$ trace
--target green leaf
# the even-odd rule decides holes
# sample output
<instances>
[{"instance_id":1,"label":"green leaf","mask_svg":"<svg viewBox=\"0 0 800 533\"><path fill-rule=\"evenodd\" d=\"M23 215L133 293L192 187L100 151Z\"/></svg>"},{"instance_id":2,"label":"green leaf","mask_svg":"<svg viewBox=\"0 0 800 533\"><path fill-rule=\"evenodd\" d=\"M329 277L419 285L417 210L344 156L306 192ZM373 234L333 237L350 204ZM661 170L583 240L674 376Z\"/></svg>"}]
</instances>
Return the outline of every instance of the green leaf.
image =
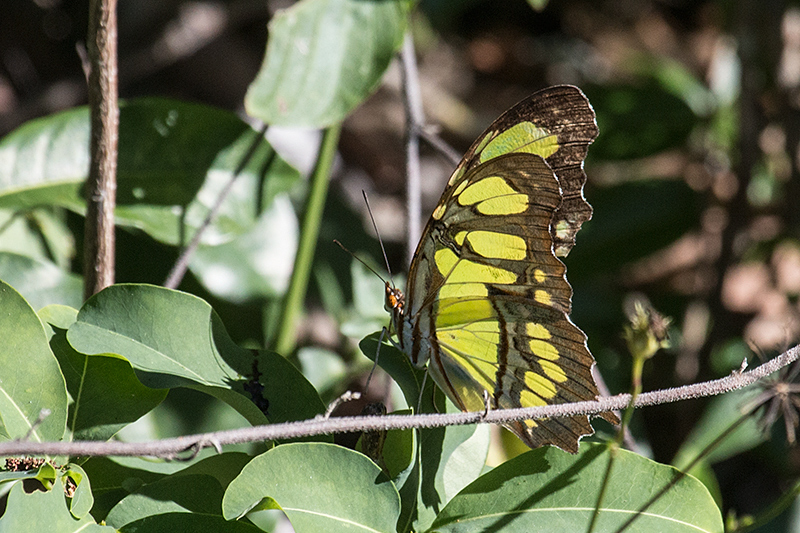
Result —
<instances>
[{"instance_id":1,"label":"green leaf","mask_svg":"<svg viewBox=\"0 0 800 533\"><path fill-rule=\"evenodd\" d=\"M447 502L465 487L479 477L485 466L490 444L490 425L486 424L471 425L447 427L444 438L436 476L436 482L438 486L438 492L444 495L444 501ZM461 412L449 401L447 407L447 412Z\"/></svg>"},{"instance_id":2,"label":"green leaf","mask_svg":"<svg viewBox=\"0 0 800 533\"><path fill-rule=\"evenodd\" d=\"M304 375L319 393L334 390L340 386L348 377L350 370L339 354L331 350L316 346L306 346L298 349L296 356Z\"/></svg>"},{"instance_id":3,"label":"green leaf","mask_svg":"<svg viewBox=\"0 0 800 533\"><path fill-rule=\"evenodd\" d=\"M35 442L60 440L64 436L67 413L67 392L65 382L57 361L50 349L43 324L28 303L9 285L0 281L0 336L4 340L0 345L0 399L0 438L27 438ZM49 410L49 415L37 424L43 408Z\"/></svg>"},{"instance_id":4,"label":"green leaf","mask_svg":"<svg viewBox=\"0 0 800 533\"><path fill-rule=\"evenodd\" d=\"M412 474L399 490L404 500L402 519L412 523L414 531L422 531L429 527L440 510L462 489L477 478L484 469L490 442L490 428L487 424L420 429L418 455L420 459L419 472L415 478ZM451 413L460 412L457 407L444 398L444 394L437 390L437 395L447 411Z\"/></svg>"},{"instance_id":5,"label":"green leaf","mask_svg":"<svg viewBox=\"0 0 800 533\"><path fill-rule=\"evenodd\" d=\"M277 423L310 419L325 412L326 406L322 401L312 385L292 363L278 353L265 350L258 352L259 370L261 374L260 383L264 388L263 395L269 402L268 415L270 422ZM315 440L332 440L332 436L317 436Z\"/></svg>"},{"instance_id":6,"label":"green leaf","mask_svg":"<svg viewBox=\"0 0 800 533\"><path fill-rule=\"evenodd\" d=\"M40 260L46 263L56 263L61 269L69 269L71 263L75 256L75 240L64 219L63 212L54 212L49 208L37 208L24 211L5 209L0 209L0 251L11 252Z\"/></svg>"},{"instance_id":7,"label":"green leaf","mask_svg":"<svg viewBox=\"0 0 800 533\"><path fill-rule=\"evenodd\" d=\"M160 205L187 205L195 195L216 154L244 131L245 127L223 118L223 112L217 111L217 117L212 117L210 108L162 100L146 99L120 104L120 149L118 161L118 187L117 200L120 206L146 198L148 203ZM28 122L4 138L0 144L0 160L7 163L0 166L0 206L16 208L48 204L62 205L78 212L83 212L84 203L80 187L89 173L89 123L88 108L81 107ZM208 135L206 128L197 128L203 120L218 118L219 135Z\"/></svg>"},{"instance_id":8,"label":"green leaf","mask_svg":"<svg viewBox=\"0 0 800 533\"><path fill-rule=\"evenodd\" d=\"M184 475L168 476L150 484L142 486L136 492L125 497L111 510L106 518L106 523L117 528L148 516L175 512L213 514L221 515L221 505L223 494L223 489L214 477L207 475Z\"/></svg>"},{"instance_id":9,"label":"green leaf","mask_svg":"<svg viewBox=\"0 0 800 533\"><path fill-rule=\"evenodd\" d=\"M91 355L111 353L119 354L129 360L144 383L152 387L171 387L196 384L229 388L230 384L239 380L249 371L252 359L247 351L235 345L228 336L218 316L206 302L190 294L149 285L122 284L109 287L89 299L80 310L76 322L70 327L67 335L70 343L77 351Z\"/></svg>"},{"instance_id":10,"label":"green leaf","mask_svg":"<svg viewBox=\"0 0 800 533\"><path fill-rule=\"evenodd\" d=\"M700 419L694 426L693 430L684 441L673 459L673 465L682 470L709 445L735 422L743 416L742 408L754 399L760 392L756 386L745 389L730 392L712 398ZM750 415L742 424L715 447L704 459L711 464L722 461L751 449L766 441L769 437L759 426L757 417Z\"/></svg>"},{"instance_id":11,"label":"green leaf","mask_svg":"<svg viewBox=\"0 0 800 533\"><path fill-rule=\"evenodd\" d=\"M75 491L70 501L70 512L76 519L81 519L88 515L94 503L90 482L88 477L83 469L78 465L74 463L70 463L65 472L65 476L69 477L76 485Z\"/></svg>"},{"instance_id":12,"label":"green leaf","mask_svg":"<svg viewBox=\"0 0 800 533\"><path fill-rule=\"evenodd\" d=\"M51 262L8 252L0 252L0 278L16 288L28 301L33 308L38 309L50 304L61 304L73 306L79 306L82 301L82 278L63 270Z\"/></svg>"},{"instance_id":13,"label":"green leaf","mask_svg":"<svg viewBox=\"0 0 800 533\"><path fill-rule=\"evenodd\" d=\"M592 516L610 455L605 445L583 443L578 454L572 455L552 447L533 450L504 463L470 484L443 509L429 531L457 531L461 533L475 531L533 531L542 532L585 531ZM618 450L594 531L614 531L621 526L678 474L677 470L623 450ZM642 513L626 532L723 532L722 515L705 487L690 475L681 479Z\"/></svg>"},{"instance_id":14,"label":"green leaf","mask_svg":"<svg viewBox=\"0 0 800 533\"><path fill-rule=\"evenodd\" d=\"M375 89L401 43L407 22L408 2L404 0L365 1L358 0L303 0L275 15L270 24L265 61L257 77L248 90L245 100L247 112L269 124L323 128L341 121Z\"/></svg>"},{"instance_id":15,"label":"green leaf","mask_svg":"<svg viewBox=\"0 0 800 533\"><path fill-rule=\"evenodd\" d=\"M229 519L240 517L260 506L263 500L276 502L286 514L296 531L340 531L348 528L394 533L400 510L399 496L394 486L371 460L356 452L334 445L322 443L296 443L279 446L253 459L229 486L223 500L223 515Z\"/></svg>"},{"instance_id":16,"label":"green leaf","mask_svg":"<svg viewBox=\"0 0 800 533\"><path fill-rule=\"evenodd\" d=\"M75 440L107 440L128 424L134 422L162 402L167 393L167 389L152 389L140 383L129 362L121 358L96 355L89 356L76 352L66 340L67 330L77 317L78 310L49 306L40 312L42 320L49 322L54 331L50 346L59 362L66 381L69 393L73 400L69 409L68 426ZM68 311L72 313L72 321L65 318Z\"/></svg>"},{"instance_id":17,"label":"green leaf","mask_svg":"<svg viewBox=\"0 0 800 533\"><path fill-rule=\"evenodd\" d=\"M24 491L22 482L15 483L8 496L7 504L5 512L0 519L0 532L30 533L36 533L45 531L63 533L114 533L114 529L110 527L97 525L91 515L86 515L77 521L72 515L68 509L64 492L64 485L62 480L52 490L44 491L36 490L28 494Z\"/></svg>"},{"instance_id":18,"label":"green leaf","mask_svg":"<svg viewBox=\"0 0 800 533\"><path fill-rule=\"evenodd\" d=\"M226 271L225 284L213 283L208 288L217 295L241 298L279 293L286 285L291 265L291 240L287 241L297 223L284 195L299 179L299 173L276 155L272 147L236 115L207 106L161 99L148 98L121 103L116 223L140 229L159 241L172 245L182 245L202 224L208 212L245 158L255 139L259 139L253 156L238 175L216 216L203 234L196 261L189 265L201 280L220 279L220 271ZM82 215L85 207L81 189L88 175L89 117L87 108L80 108L26 123L0 141L0 206L16 210L45 205L62 206ZM275 223L277 216L283 225L282 255L277 255L274 240L264 239L263 225ZM244 258L231 256L231 248L215 251L215 246L232 245L237 252L245 251ZM277 196L284 196L279 206L271 206ZM264 260L264 254L272 254L269 261Z\"/></svg>"},{"instance_id":19,"label":"green leaf","mask_svg":"<svg viewBox=\"0 0 800 533\"><path fill-rule=\"evenodd\" d=\"M91 479L94 502L92 513L97 520L104 520L107 514L119 501L130 493L134 492L144 484L153 482L163 477L163 474L139 468L135 468L124 464L119 458L91 457L82 465L89 478Z\"/></svg>"},{"instance_id":20,"label":"green leaf","mask_svg":"<svg viewBox=\"0 0 800 533\"><path fill-rule=\"evenodd\" d=\"M44 462L38 469L35 475L35 479L38 480L45 489L50 490L55 485L59 478L59 471L49 462Z\"/></svg>"},{"instance_id":21,"label":"green leaf","mask_svg":"<svg viewBox=\"0 0 800 533\"><path fill-rule=\"evenodd\" d=\"M230 175L242 159L240 154L249 147L256 133L234 114L207 106L163 99L145 98L121 103L117 201L119 209L140 205L172 206L177 205L187 206L195 199L210 171ZM62 205L82 214L84 202L80 189L88 174L89 162L89 121L88 108L81 107L28 122L0 141L0 206L16 208L51 204ZM287 166L282 164L279 170L283 180ZM262 147L273 157L268 144L264 140ZM256 169L247 167L245 174L257 174ZM265 153L258 162L262 165Z\"/></svg>"},{"instance_id":22,"label":"green leaf","mask_svg":"<svg viewBox=\"0 0 800 533\"><path fill-rule=\"evenodd\" d=\"M416 433L412 428L402 430L387 430L382 453L383 464L376 462L381 467L385 466L385 470L397 487L401 487L411 473L416 452ZM403 409L389 414L396 415L409 415L414 412L410 409ZM356 450L362 453L363 432L356 445Z\"/></svg>"},{"instance_id":23,"label":"green leaf","mask_svg":"<svg viewBox=\"0 0 800 533\"><path fill-rule=\"evenodd\" d=\"M231 340L218 316L207 302L187 293L146 285L123 285L110 286L88 300L78 314L77 320L68 330L67 339L76 350L87 355L117 354L128 360L142 383L153 388L190 387L212 395L229 404L252 423L280 422L310 418L324 410L324 406L313 388L294 367L283 358L271 352L253 352L239 347ZM264 397L270 403L268 420L252 400L251 393L244 388L252 378L254 360L258 362Z\"/></svg>"},{"instance_id":24,"label":"green leaf","mask_svg":"<svg viewBox=\"0 0 800 533\"><path fill-rule=\"evenodd\" d=\"M130 494L138 494L145 487L158 486L158 480L171 479L170 483L178 483L178 476L193 476L183 483L190 484L191 479L202 478L205 485L213 485L207 478L214 478L223 491L251 459L248 454L237 452L227 452L210 456L193 463L186 463L181 461L159 462L153 458L149 459L122 457L117 458L95 457L89 459L84 465L86 471L92 480L92 486L96 500L92 513L98 520L105 519L110 510ZM122 512L118 509L116 513Z\"/></svg>"},{"instance_id":25,"label":"green leaf","mask_svg":"<svg viewBox=\"0 0 800 533\"><path fill-rule=\"evenodd\" d=\"M286 195L278 197L259 215L250 228L240 234L233 239L214 246L200 246L191 260L190 269L209 291L216 296L235 302L241 302L258 297L265 297L283 294L287 288L297 250L299 231L297 217L290 201Z\"/></svg>"},{"instance_id":26,"label":"green leaf","mask_svg":"<svg viewBox=\"0 0 800 533\"><path fill-rule=\"evenodd\" d=\"M384 339L383 343L379 346L377 341L382 333L377 332L361 340L359 344L361 351L370 359L374 361L377 357L379 366L388 373L399 386L403 393L407 405L417 410L420 398L427 402L427 410L424 406L421 412L433 412L434 407L431 402L432 394L423 394L421 390L422 385L425 380L425 370L415 367L408 356ZM432 390L434 386L431 380L427 380L426 391Z\"/></svg>"},{"instance_id":27,"label":"green leaf","mask_svg":"<svg viewBox=\"0 0 800 533\"><path fill-rule=\"evenodd\" d=\"M177 472L176 475L195 475L199 474L211 476L216 479L223 489L226 489L236 476L240 473L242 469L252 458L250 455L240 452L226 452L208 457Z\"/></svg>"},{"instance_id":28,"label":"green leaf","mask_svg":"<svg viewBox=\"0 0 800 533\"><path fill-rule=\"evenodd\" d=\"M126 525L120 529L120 533L173 533L187 531L194 533L261 533L261 530L254 526L245 522L227 521L220 516L203 514L173 513L166 513L146 517Z\"/></svg>"}]
</instances>

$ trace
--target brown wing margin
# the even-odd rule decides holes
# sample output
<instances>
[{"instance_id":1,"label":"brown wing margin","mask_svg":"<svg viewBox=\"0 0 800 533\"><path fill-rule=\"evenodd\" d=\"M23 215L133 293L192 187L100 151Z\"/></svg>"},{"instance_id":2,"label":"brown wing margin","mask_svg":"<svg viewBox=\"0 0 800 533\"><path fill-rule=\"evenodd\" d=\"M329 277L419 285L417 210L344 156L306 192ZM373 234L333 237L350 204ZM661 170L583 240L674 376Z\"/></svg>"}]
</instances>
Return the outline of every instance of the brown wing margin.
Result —
<instances>
[{"instance_id":1,"label":"brown wing margin","mask_svg":"<svg viewBox=\"0 0 800 533\"><path fill-rule=\"evenodd\" d=\"M551 227L555 252L558 257L565 257L574 245L576 235L583 223L592 217L592 209L584 197L583 189L586 179L583 165L589 146L599 134L595 113L587 98L579 88L569 85L560 85L543 89L526 98L505 112L487 128L487 132L493 130L499 133L522 121L531 121L558 137L559 149L546 160L558 179L562 192L563 202L553 215ZM467 169L479 163L473 156L485 134L480 136L467 152L461 164Z\"/></svg>"}]
</instances>

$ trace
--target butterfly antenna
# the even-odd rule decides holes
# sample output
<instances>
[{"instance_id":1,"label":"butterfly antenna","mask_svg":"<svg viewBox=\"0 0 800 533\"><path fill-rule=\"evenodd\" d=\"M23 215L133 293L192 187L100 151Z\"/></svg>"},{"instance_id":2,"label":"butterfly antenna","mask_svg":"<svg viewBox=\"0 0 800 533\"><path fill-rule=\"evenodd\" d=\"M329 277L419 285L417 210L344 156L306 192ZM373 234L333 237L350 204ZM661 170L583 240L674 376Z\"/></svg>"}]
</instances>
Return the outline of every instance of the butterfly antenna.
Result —
<instances>
[{"instance_id":1,"label":"butterfly antenna","mask_svg":"<svg viewBox=\"0 0 800 533\"><path fill-rule=\"evenodd\" d=\"M392 287L394 287L393 277L383 242L381 237L374 217L371 208L367 195L366 191L362 189L362 193L369 215L372 224L380 246L383 256Z\"/></svg>"},{"instance_id":2,"label":"butterfly antenna","mask_svg":"<svg viewBox=\"0 0 800 533\"><path fill-rule=\"evenodd\" d=\"M357 260L365 267L374 274L385 283L387 281L380 274L363 260L354 253L344 246L341 242L336 239L332 240L336 244L355 259Z\"/></svg>"}]
</instances>

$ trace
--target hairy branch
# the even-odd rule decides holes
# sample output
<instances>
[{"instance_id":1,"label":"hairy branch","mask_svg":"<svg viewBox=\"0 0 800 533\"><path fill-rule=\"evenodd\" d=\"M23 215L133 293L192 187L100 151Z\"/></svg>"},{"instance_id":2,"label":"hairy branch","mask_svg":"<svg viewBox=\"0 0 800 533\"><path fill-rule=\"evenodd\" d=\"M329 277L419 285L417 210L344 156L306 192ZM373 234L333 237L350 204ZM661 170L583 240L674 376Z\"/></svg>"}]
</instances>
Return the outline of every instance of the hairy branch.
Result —
<instances>
[{"instance_id":1,"label":"hairy branch","mask_svg":"<svg viewBox=\"0 0 800 533\"><path fill-rule=\"evenodd\" d=\"M345 432L438 427L482 423L507 423L515 420L552 418L579 415L595 415L602 412L625 408L631 400L629 393L591 401L527 408L448 414L395 415L330 418L319 418L303 421L252 427L145 442L128 443L115 441L32 442L12 441L0 443L0 456L14 455L131 456L150 456L174 458L185 452L196 452L205 447L214 446L218 451L222 445L271 440L279 440ZM642 393L635 402L636 408L716 395L745 387L770 374L796 361L800 356L800 346L796 346L777 357L748 372L735 372L721 379L671 389Z\"/></svg>"}]
</instances>

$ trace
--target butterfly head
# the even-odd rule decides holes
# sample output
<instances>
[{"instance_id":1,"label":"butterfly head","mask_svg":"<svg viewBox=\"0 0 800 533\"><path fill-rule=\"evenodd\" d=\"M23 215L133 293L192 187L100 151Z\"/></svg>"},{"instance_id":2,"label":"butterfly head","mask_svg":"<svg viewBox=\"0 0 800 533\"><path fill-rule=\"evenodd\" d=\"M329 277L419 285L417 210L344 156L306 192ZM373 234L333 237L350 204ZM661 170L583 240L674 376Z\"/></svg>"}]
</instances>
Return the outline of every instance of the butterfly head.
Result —
<instances>
[{"instance_id":1,"label":"butterfly head","mask_svg":"<svg viewBox=\"0 0 800 533\"><path fill-rule=\"evenodd\" d=\"M403 292L390 284L387 280L385 283L385 310L395 315L401 315L403 311L405 298Z\"/></svg>"}]
</instances>

